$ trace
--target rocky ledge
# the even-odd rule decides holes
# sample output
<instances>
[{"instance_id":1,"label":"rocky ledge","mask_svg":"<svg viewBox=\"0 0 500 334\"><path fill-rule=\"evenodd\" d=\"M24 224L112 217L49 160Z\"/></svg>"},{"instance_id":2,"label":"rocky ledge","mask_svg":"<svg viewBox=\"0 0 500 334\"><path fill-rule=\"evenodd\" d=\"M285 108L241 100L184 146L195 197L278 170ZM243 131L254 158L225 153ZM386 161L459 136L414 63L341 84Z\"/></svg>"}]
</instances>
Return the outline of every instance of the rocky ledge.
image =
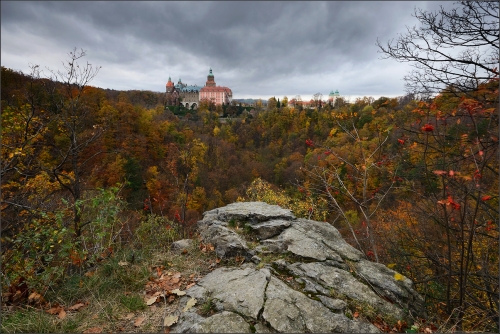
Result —
<instances>
[{"instance_id":1,"label":"rocky ledge","mask_svg":"<svg viewBox=\"0 0 500 334\"><path fill-rule=\"evenodd\" d=\"M171 327L171 332L221 333L252 332L353 332L357 333L380 332L370 321L377 319L393 324L399 320L410 321L412 317L425 316L422 297L414 290L412 281L385 266L367 260L363 254L345 241L336 228L327 223L297 218L288 210L261 202L246 202L233 204L206 212L198 227L203 243L212 244L217 254L225 263L234 265L218 268L210 273L189 289L181 300L176 324Z\"/></svg>"}]
</instances>

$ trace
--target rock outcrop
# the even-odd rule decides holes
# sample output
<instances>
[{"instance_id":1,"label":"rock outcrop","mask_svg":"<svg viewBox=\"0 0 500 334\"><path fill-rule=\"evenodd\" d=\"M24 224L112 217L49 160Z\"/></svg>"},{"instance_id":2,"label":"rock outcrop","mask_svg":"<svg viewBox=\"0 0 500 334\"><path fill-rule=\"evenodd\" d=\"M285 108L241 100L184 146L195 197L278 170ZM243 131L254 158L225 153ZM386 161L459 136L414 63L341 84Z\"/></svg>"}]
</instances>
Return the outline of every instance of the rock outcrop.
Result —
<instances>
[{"instance_id":1,"label":"rock outcrop","mask_svg":"<svg viewBox=\"0 0 500 334\"><path fill-rule=\"evenodd\" d=\"M236 256L247 261L238 267L224 267L214 270L189 289L180 302L179 319L170 332L194 332L198 333L223 332L329 332L374 333L380 330L369 321L379 317L390 323L424 315L423 298L414 290L411 280L382 265L368 261L361 252L349 245L335 228L327 223L295 218L291 211L261 202L248 202L233 204L206 212L198 227L203 243L212 243L217 255L225 260Z\"/></svg>"}]
</instances>

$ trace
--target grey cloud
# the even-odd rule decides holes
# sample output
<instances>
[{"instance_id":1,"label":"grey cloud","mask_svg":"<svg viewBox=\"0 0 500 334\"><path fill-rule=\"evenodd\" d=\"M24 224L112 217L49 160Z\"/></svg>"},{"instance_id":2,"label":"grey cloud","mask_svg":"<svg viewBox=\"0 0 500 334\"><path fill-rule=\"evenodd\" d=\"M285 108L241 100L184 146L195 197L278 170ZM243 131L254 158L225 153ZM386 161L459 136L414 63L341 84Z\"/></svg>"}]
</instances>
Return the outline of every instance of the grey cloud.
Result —
<instances>
[{"instance_id":1,"label":"grey cloud","mask_svg":"<svg viewBox=\"0 0 500 334\"><path fill-rule=\"evenodd\" d=\"M387 40L404 31L405 25L414 25L415 21L411 16L414 7L437 9L437 4L420 2L194 2L2 2L1 3L2 66L25 66L19 69L25 70L27 66L19 63L27 60L34 64L46 59L50 66L57 66L74 46L88 50L88 60L104 67L94 84L107 88L163 90L169 75L176 81L179 77L191 84L204 84L209 65L214 68L217 84L231 86L236 98L240 95L299 94L327 93L333 88L346 92L372 94L374 90L382 94L403 94L402 78L409 67L392 62L378 60L376 39Z\"/></svg>"}]
</instances>

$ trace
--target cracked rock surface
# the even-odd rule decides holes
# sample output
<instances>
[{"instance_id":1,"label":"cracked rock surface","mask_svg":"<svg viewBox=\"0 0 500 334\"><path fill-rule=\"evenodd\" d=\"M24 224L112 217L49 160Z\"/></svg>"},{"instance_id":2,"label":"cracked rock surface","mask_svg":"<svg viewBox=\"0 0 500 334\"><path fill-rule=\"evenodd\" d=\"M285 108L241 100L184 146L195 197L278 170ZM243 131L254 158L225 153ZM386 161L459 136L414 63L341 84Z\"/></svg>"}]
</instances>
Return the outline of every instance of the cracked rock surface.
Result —
<instances>
[{"instance_id":1,"label":"cracked rock surface","mask_svg":"<svg viewBox=\"0 0 500 334\"><path fill-rule=\"evenodd\" d=\"M171 332L191 332L198 333L221 332L243 333L250 332L262 333L275 332L330 332L375 333L380 331L369 321L381 316L387 323L408 319L413 316L424 316L423 299L414 289L411 281L383 265L368 261L360 251L349 245L335 228L327 223L295 218L290 210L260 202L242 202L233 204L206 212L198 227L203 243L212 243L219 258L228 260L236 256L247 259L245 264L232 267L222 267L213 271L188 290L180 302L179 321L171 328ZM187 303L193 299L197 301L194 307L186 308Z\"/></svg>"}]
</instances>

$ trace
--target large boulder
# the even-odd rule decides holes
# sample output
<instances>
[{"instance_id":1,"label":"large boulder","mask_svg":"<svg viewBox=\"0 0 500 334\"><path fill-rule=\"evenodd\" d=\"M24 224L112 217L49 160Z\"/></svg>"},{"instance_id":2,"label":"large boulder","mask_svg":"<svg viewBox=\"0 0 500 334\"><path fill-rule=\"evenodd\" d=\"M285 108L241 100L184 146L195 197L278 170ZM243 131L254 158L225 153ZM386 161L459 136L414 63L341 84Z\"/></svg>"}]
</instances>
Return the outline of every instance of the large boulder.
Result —
<instances>
[{"instance_id":1,"label":"large boulder","mask_svg":"<svg viewBox=\"0 0 500 334\"><path fill-rule=\"evenodd\" d=\"M363 253L348 244L341 236L337 229L327 223L295 218L291 212L280 207L260 202L248 202L233 204L206 212L198 227L203 242L213 244L219 258L227 259L236 256L244 257L247 262L236 267L222 267L213 271L188 290L186 295L181 299L177 313L180 321L171 328L171 332L354 332L376 332L380 331L370 322L381 318L388 323L396 323L399 319L408 321L414 316L425 316L422 297L414 290L412 281L383 265L368 261Z\"/></svg>"}]
</instances>

